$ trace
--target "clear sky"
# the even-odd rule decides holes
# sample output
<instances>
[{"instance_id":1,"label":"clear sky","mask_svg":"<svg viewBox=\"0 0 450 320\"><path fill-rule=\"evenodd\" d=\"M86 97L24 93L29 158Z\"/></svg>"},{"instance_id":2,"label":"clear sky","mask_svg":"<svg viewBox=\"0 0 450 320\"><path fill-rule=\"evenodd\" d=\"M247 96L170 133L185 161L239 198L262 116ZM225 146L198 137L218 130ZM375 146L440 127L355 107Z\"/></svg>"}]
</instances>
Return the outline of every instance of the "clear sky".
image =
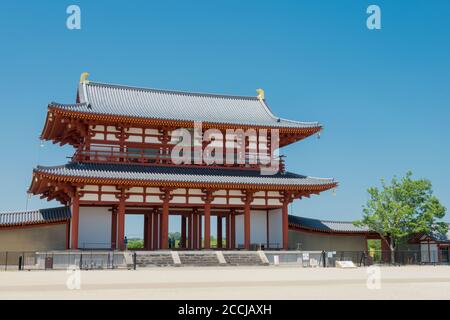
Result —
<instances>
[{"instance_id":1,"label":"clear sky","mask_svg":"<svg viewBox=\"0 0 450 320\"><path fill-rule=\"evenodd\" d=\"M361 217L361 208L367 199L366 188L378 184L381 177L389 178L412 170L416 177L426 177L432 181L436 195L450 209L450 135L448 127L450 110L450 1L365 1L361 0L297 1L62 1L2 1L0 13L0 53L2 105L0 111L2 145L0 197L0 210L21 210L26 208L26 194L34 165L62 165L73 152L71 147L60 147L47 142L42 148L38 138L44 124L47 104L51 101L74 103L80 72L88 71L92 80L149 87L256 96L255 88L265 88L267 102L276 115L297 120L321 122L326 127L321 138L311 137L284 149L288 170L312 176L336 178L340 183L335 197L330 192L295 202L291 209L294 214L316 218L353 220ZM366 28L367 8L371 4L380 5L382 30L370 30ZM81 7L81 30L68 30L66 8L73 3ZM33 197L28 204L29 209L58 205ZM127 219L128 235L138 234L137 223Z\"/></svg>"}]
</instances>

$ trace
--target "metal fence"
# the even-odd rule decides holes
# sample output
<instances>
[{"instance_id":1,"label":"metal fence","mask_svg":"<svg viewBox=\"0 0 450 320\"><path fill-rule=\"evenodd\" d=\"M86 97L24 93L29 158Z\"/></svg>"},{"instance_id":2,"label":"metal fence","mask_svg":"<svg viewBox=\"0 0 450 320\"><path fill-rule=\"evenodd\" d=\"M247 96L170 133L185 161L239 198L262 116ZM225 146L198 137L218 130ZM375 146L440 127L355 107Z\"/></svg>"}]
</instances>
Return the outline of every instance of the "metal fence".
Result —
<instances>
[{"instance_id":1,"label":"metal fence","mask_svg":"<svg viewBox=\"0 0 450 320\"><path fill-rule=\"evenodd\" d=\"M336 261L351 261L356 266L385 265L450 265L448 256L444 255L439 252L403 251L395 251L393 261L390 251L372 251L368 252L362 251L303 251L297 250L295 251L265 251L265 254L270 264L296 264L305 267L336 267Z\"/></svg>"},{"instance_id":2,"label":"metal fence","mask_svg":"<svg viewBox=\"0 0 450 320\"><path fill-rule=\"evenodd\" d=\"M439 265L449 265L449 256L439 251L430 251L432 252L417 250L396 250L392 256L391 251L371 250L368 252L340 251L334 252L335 259L342 261L349 260L360 263L365 263L365 265L371 265L375 264L382 265L388 264L403 265L424 265L428 264Z\"/></svg>"},{"instance_id":3,"label":"metal fence","mask_svg":"<svg viewBox=\"0 0 450 320\"><path fill-rule=\"evenodd\" d=\"M276 250L263 250L271 265L296 265L304 267L336 267L338 261L351 261L356 266L385 265L449 265L449 258L445 251L396 251L392 260L391 251L376 251L372 250L368 252L362 251L302 251L298 250L286 251L274 249ZM136 269L137 261L135 251L80 250L80 251L23 252L8 251L0 253L0 271L17 270L64 270L70 268L78 268L83 270L108 269Z\"/></svg>"},{"instance_id":4,"label":"metal fence","mask_svg":"<svg viewBox=\"0 0 450 320\"><path fill-rule=\"evenodd\" d=\"M67 251L39 252L15 252L11 251L5 252L0 252L0 271L17 270L47 270L51 269L58 270L63 270L76 267L84 270L103 269L110 269L129 268L133 263L131 253L127 253L115 251L96 251L83 251L71 252Z\"/></svg>"},{"instance_id":5,"label":"metal fence","mask_svg":"<svg viewBox=\"0 0 450 320\"><path fill-rule=\"evenodd\" d=\"M399 250L394 252L393 259L390 251L385 251L378 250L374 251L369 251L368 256L369 262L372 264L388 264L409 265L432 264L441 264L445 265L449 264L449 259L448 255L443 252L439 251L435 251L407 250Z\"/></svg>"}]
</instances>

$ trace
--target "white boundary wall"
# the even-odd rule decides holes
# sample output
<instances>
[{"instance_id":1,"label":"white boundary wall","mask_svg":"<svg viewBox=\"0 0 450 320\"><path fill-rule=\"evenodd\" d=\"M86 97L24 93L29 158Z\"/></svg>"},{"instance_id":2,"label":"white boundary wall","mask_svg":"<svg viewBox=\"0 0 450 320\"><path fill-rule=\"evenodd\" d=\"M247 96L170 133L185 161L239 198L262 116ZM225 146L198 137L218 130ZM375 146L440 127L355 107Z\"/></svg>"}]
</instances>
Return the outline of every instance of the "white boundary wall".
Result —
<instances>
[{"instance_id":1,"label":"white boundary wall","mask_svg":"<svg viewBox=\"0 0 450 320\"><path fill-rule=\"evenodd\" d=\"M267 210L250 210L251 218L251 223L250 230L251 244L261 244L266 246L267 242ZM273 245L276 244L282 245L282 224L281 209L269 210L269 243ZM238 248L244 246L244 214L236 215L236 245Z\"/></svg>"},{"instance_id":2,"label":"white boundary wall","mask_svg":"<svg viewBox=\"0 0 450 320\"><path fill-rule=\"evenodd\" d=\"M279 209L275 209L269 210L269 243L271 247L276 245L277 243L279 247L282 247L282 210L280 207Z\"/></svg>"},{"instance_id":3,"label":"white boundary wall","mask_svg":"<svg viewBox=\"0 0 450 320\"><path fill-rule=\"evenodd\" d=\"M79 229L78 248L84 248L107 249L111 247L111 231L112 213L109 207L80 207L79 212Z\"/></svg>"}]
</instances>

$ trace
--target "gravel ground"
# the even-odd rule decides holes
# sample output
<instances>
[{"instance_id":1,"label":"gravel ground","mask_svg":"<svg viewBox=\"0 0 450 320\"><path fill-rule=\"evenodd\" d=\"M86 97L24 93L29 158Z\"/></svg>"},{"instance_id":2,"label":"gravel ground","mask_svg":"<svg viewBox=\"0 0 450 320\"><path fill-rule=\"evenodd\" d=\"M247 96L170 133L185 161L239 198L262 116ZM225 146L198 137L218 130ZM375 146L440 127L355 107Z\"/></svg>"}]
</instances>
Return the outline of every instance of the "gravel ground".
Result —
<instances>
[{"instance_id":1,"label":"gravel ground","mask_svg":"<svg viewBox=\"0 0 450 320\"><path fill-rule=\"evenodd\" d=\"M81 271L72 272L64 271L16 271L0 272L0 299L450 299L450 266L416 266L344 269L330 268L302 268L294 266L272 266L270 267L213 267L147 268L134 271L129 270Z\"/></svg>"}]
</instances>

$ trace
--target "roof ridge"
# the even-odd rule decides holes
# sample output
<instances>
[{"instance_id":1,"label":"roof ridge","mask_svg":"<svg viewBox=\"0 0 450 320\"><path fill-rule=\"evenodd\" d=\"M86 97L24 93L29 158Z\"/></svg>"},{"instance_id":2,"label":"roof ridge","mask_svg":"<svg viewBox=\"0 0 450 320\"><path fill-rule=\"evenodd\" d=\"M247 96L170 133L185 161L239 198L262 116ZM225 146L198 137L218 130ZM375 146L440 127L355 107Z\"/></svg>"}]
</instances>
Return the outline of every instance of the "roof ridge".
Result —
<instances>
[{"instance_id":1,"label":"roof ridge","mask_svg":"<svg viewBox=\"0 0 450 320\"><path fill-rule=\"evenodd\" d=\"M324 222L342 223L352 223L353 225L353 221L349 221L335 220L329 220L319 219L308 217L293 215L291 215L291 216L307 219L319 221Z\"/></svg>"},{"instance_id":2,"label":"roof ridge","mask_svg":"<svg viewBox=\"0 0 450 320\"><path fill-rule=\"evenodd\" d=\"M49 104L49 106L54 106L59 107L57 106L70 107L75 107L88 105L89 104L85 102L75 103L61 103L53 101L52 100Z\"/></svg>"},{"instance_id":3,"label":"roof ridge","mask_svg":"<svg viewBox=\"0 0 450 320\"><path fill-rule=\"evenodd\" d=\"M167 89L163 89L146 87L142 87L127 85L107 83L97 82L93 81L89 81L89 83L86 83L87 86L94 85L100 86L126 89L138 91L147 91L163 93L183 95L194 96L203 96L221 98L243 99L250 100L258 100L257 96L234 95L228 94L220 94L204 92L188 91Z\"/></svg>"},{"instance_id":4,"label":"roof ridge","mask_svg":"<svg viewBox=\"0 0 450 320\"><path fill-rule=\"evenodd\" d=\"M314 125L322 125L317 121L310 122L308 121L300 121L292 120L280 117L278 117L273 113L271 109L266 102L265 98L264 100L260 100L260 102L265 110L271 118L277 121L281 121L282 120L288 122L297 124Z\"/></svg>"},{"instance_id":5,"label":"roof ridge","mask_svg":"<svg viewBox=\"0 0 450 320\"><path fill-rule=\"evenodd\" d=\"M70 164L70 162L63 165L49 166L37 165L35 169L33 170L46 169L51 169L60 168L64 168L69 164Z\"/></svg>"}]
</instances>

